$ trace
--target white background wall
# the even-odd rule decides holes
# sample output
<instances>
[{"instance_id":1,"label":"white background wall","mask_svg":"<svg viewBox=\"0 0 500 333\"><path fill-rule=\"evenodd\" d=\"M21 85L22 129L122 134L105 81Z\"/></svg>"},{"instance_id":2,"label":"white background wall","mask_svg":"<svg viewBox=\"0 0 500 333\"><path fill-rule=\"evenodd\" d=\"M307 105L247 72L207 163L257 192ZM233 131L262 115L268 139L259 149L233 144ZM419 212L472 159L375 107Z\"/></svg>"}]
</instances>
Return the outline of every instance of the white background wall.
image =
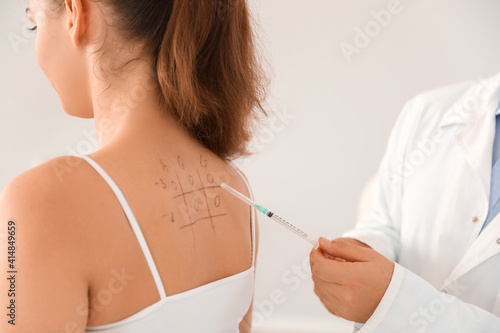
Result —
<instances>
[{"instance_id":1,"label":"white background wall","mask_svg":"<svg viewBox=\"0 0 500 333\"><path fill-rule=\"evenodd\" d=\"M334 237L353 226L356 218L358 199L364 185L376 171L392 126L405 101L420 92L446 84L493 74L500 69L500 2L495 0L400 0L402 11L392 16L389 25L381 28L365 47L348 62L339 48L342 42L353 45L357 27L363 29L374 22L371 12L386 9L390 0L341 1L337 0L253 0L254 15L260 26L261 38L273 71L273 87L270 102L277 114L288 114L283 119L266 123L254 145L260 154L241 163L252 183L256 199L312 234ZM34 53L34 35L24 30L32 26L25 18L26 1L0 1L0 189L18 174L47 159L85 149L85 131L93 128L93 121L71 118L62 111L58 97L39 68ZM299 267L309 254L310 245L263 217L260 222L261 238L256 296L255 323L260 332L349 332L349 324L331 317L314 295L306 271Z\"/></svg>"}]
</instances>

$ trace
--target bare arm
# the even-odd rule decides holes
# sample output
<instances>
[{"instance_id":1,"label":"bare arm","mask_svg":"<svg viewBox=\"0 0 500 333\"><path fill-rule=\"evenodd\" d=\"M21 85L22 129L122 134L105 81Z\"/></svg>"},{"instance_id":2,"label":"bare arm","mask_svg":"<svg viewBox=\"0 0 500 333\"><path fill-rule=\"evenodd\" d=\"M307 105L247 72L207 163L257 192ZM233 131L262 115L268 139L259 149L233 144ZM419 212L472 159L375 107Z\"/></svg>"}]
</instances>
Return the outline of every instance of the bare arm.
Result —
<instances>
[{"instance_id":1,"label":"bare arm","mask_svg":"<svg viewBox=\"0 0 500 333\"><path fill-rule=\"evenodd\" d=\"M17 177L7 185L0 197L0 269L2 276L0 280L0 303L3 309L0 324L0 331L4 333L59 333L68 332L77 333L85 331L88 311L87 297L88 285L81 268L80 255L76 249L79 244L74 236L79 232L72 222L72 217L68 210L60 184L52 182L53 172L46 168L35 168ZM7 303L10 309L6 311Z\"/></svg>"},{"instance_id":2,"label":"bare arm","mask_svg":"<svg viewBox=\"0 0 500 333\"><path fill-rule=\"evenodd\" d=\"M252 303L249 309L249 310L243 319L239 326L240 333L251 333L252 327L252 320L253 304L253 300ZM257 212L255 212L255 232L256 236L255 261L255 267L257 263L258 248L259 246L259 230L258 223Z\"/></svg>"}]
</instances>

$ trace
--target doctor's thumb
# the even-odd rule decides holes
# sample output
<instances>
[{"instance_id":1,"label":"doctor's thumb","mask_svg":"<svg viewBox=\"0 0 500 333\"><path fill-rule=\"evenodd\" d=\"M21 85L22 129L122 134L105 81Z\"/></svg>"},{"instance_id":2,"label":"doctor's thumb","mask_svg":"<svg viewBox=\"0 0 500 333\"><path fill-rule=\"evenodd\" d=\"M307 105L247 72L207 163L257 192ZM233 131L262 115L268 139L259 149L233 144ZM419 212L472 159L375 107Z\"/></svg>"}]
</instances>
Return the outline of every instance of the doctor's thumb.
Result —
<instances>
[{"instance_id":1,"label":"doctor's thumb","mask_svg":"<svg viewBox=\"0 0 500 333\"><path fill-rule=\"evenodd\" d=\"M334 240L332 241L327 240L326 238L320 237L319 240L319 248L325 253L331 256L341 258L347 261L354 262L358 262L369 261L372 256L373 250L366 248L347 242Z\"/></svg>"}]
</instances>

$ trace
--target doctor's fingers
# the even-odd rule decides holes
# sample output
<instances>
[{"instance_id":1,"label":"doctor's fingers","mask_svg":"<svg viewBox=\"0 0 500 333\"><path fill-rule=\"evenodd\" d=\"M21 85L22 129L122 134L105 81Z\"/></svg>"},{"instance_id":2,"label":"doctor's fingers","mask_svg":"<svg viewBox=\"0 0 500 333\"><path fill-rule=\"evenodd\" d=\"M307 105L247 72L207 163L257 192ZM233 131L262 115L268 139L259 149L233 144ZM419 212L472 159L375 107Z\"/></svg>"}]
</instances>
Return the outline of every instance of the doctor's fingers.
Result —
<instances>
[{"instance_id":1,"label":"doctor's fingers","mask_svg":"<svg viewBox=\"0 0 500 333\"><path fill-rule=\"evenodd\" d=\"M377 257L378 253L370 248L354 244L354 243L341 240L336 240L330 241L322 237L320 237L319 241L320 249L325 253L329 254L330 256L343 258L347 261L356 262L365 262L374 260Z\"/></svg>"},{"instance_id":2,"label":"doctor's fingers","mask_svg":"<svg viewBox=\"0 0 500 333\"><path fill-rule=\"evenodd\" d=\"M341 262L346 262L346 260L338 257L332 256L327 253L324 252L320 249L317 250L313 249L310 254L310 260L311 258L312 253L313 255L313 251L319 251L319 255L331 260L335 260Z\"/></svg>"},{"instance_id":3,"label":"doctor's fingers","mask_svg":"<svg viewBox=\"0 0 500 333\"><path fill-rule=\"evenodd\" d=\"M323 254L327 259L334 260L340 262L346 262L346 260L341 258L332 256L327 253L323 252Z\"/></svg>"},{"instance_id":4,"label":"doctor's fingers","mask_svg":"<svg viewBox=\"0 0 500 333\"><path fill-rule=\"evenodd\" d=\"M333 260L325 258L321 252L316 251L316 253L311 253L310 260L311 266L311 270L313 279L317 279L331 283L339 284L344 285L352 278L354 266L356 263L345 262L341 261Z\"/></svg>"},{"instance_id":5,"label":"doctor's fingers","mask_svg":"<svg viewBox=\"0 0 500 333\"><path fill-rule=\"evenodd\" d=\"M340 312L339 310L341 306L341 302L339 298L335 295L336 289L330 288L327 283L323 282L318 284L315 283L314 288L314 292L320 300L325 308L331 313L336 316L340 316Z\"/></svg>"},{"instance_id":6,"label":"doctor's fingers","mask_svg":"<svg viewBox=\"0 0 500 333\"><path fill-rule=\"evenodd\" d=\"M346 260L342 258L335 256L333 256L325 252L320 248L316 249L313 248L310 253L310 260L311 264L313 261L315 262L319 260L324 259L335 260L341 262L346 262Z\"/></svg>"}]
</instances>

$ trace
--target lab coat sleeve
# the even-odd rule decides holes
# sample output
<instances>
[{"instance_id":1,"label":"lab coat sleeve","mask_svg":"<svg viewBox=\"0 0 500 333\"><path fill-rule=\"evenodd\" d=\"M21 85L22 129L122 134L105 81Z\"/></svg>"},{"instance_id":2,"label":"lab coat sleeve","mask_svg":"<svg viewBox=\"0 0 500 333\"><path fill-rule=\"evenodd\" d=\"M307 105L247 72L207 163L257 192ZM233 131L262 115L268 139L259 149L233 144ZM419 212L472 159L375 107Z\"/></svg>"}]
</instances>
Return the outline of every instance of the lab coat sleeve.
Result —
<instances>
[{"instance_id":1,"label":"lab coat sleeve","mask_svg":"<svg viewBox=\"0 0 500 333\"><path fill-rule=\"evenodd\" d=\"M474 305L463 302L458 297L439 291L425 280L396 263L392 279L387 290L378 306L373 314L365 324L356 323L354 332L361 333L436 333L451 332L455 333L500 332L500 318L489 312Z\"/></svg>"},{"instance_id":2,"label":"lab coat sleeve","mask_svg":"<svg viewBox=\"0 0 500 333\"><path fill-rule=\"evenodd\" d=\"M418 121L424 107L420 99L416 97L406 103L396 122L390 135L385 154L380 164L373 194L373 206L357 224L355 229L343 234L343 237L351 237L367 244L377 251L393 261L397 261L400 250L400 231L402 190L405 176L404 167L406 148L418 125Z\"/></svg>"}]
</instances>

